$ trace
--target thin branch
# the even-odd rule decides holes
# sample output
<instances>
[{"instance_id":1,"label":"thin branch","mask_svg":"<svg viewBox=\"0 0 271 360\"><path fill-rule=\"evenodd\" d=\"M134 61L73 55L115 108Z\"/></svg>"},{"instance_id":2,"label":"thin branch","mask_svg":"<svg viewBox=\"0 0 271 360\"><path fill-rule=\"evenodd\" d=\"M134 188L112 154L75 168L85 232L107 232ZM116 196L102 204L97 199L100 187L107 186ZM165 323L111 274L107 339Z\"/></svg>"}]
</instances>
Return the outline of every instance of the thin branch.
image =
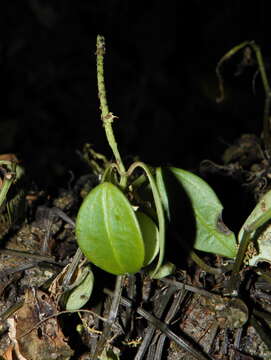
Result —
<instances>
[{"instance_id":1,"label":"thin branch","mask_svg":"<svg viewBox=\"0 0 271 360\"><path fill-rule=\"evenodd\" d=\"M93 360L95 360L101 355L106 344L106 342L110 336L111 330L114 322L115 322L117 315L119 306L121 299L121 294L123 286L124 280L124 276L122 275L118 275L116 281L115 290L114 292L113 299L108 317L108 319L105 324L101 337L99 340L93 356Z\"/></svg>"},{"instance_id":2,"label":"thin branch","mask_svg":"<svg viewBox=\"0 0 271 360\"><path fill-rule=\"evenodd\" d=\"M206 354L197 350L183 338L179 336L178 336L173 332L171 331L167 325L145 310L141 307L138 307L135 309L138 314L142 316L153 325L162 332L170 339L175 342L175 343L186 351L188 352L198 360L211 360L212 358ZM129 300L123 297L121 297L120 301L122 305L130 307L134 304ZM111 296L113 296L113 294L110 290L106 289L103 289L105 293Z\"/></svg>"}]
</instances>

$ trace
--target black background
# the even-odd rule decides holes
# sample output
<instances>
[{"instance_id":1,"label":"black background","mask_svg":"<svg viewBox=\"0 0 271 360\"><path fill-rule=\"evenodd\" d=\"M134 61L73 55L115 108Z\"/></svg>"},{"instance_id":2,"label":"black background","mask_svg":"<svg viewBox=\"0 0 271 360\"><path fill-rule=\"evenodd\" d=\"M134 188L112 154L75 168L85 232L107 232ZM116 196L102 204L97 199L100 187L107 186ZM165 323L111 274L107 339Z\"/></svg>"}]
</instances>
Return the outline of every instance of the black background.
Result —
<instances>
[{"instance_id":1,"label":"black background","mask_svg":"<svg viewBox=\"0 0 271 360\"><path fill-rule=\"evenodd\" d=\"M124 1L117 0L83 1L60 0L56 1L26 0L1 1L0 62L0 85L2 90L0 112L0 153L16 153L23 162L32 179L42 188L66 186L70 177L69 170L73 171L76 176L88 170L76 153L87 142L92 143L97 151L112 157L101 124L96 85L96 66L95 51L97 34L105 35L106 41L105 75L110 110L120 118L113 124L121 153L125 157L138 156L142 160L153 165L170 164L191 170L197 169L201 160L206 158L219 162L224 149L243 133L253 133L260 135L262 125L263 95L260 80L256 80L256 96L252 90L252 79L255 70L246 70L238 77L234 75L243 54L238 55L224 66L226 93L225 103L219 104L215 103L218 93L215 66L220 57L232 47L245 40L255 40L262 48L267 64L270 53L269 13L266 1L253 2L243 1Z\"/></svg>"}]
</instances>

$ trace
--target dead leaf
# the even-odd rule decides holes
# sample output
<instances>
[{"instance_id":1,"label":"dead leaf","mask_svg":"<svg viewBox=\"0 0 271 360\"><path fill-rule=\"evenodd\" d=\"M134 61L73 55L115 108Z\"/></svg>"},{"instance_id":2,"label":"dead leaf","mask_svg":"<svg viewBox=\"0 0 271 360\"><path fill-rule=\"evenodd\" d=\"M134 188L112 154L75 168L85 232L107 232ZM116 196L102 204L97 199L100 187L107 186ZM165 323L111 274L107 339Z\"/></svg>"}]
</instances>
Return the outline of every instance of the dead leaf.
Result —
<instances>
[{"instance_id":1,"label":"dead leaf","mask_svg":"<svg viewBox=\"0 0 271 360\"><path fill-rule=\"evenodd\" d=\"M17 318L16 331L17 338L21 354L29 360L35 360L62 359L60 360L69 359L73 355L73 351L69 346L58 323L57 317L53 317L36 326L40 321L57 312L56 306L52 299L45 293L40 290L36 290L32 288L26 291L25 299L25 303L17 313L16 318Z\"/></svg>"}]
</instances>

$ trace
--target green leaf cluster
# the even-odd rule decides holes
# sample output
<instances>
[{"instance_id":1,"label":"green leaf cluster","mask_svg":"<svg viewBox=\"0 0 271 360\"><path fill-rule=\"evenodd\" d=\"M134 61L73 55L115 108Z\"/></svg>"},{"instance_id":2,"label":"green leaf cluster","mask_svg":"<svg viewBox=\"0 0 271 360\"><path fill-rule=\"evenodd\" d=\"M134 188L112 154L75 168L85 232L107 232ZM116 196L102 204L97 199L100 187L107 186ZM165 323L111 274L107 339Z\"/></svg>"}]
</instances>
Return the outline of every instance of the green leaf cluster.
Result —
<instances>
[{"instance_id":1,"label":"green leaf cluster","mask_svg":"<svg viewBox=\"0 0 271 360\"><path fill-rule=\"evenodd\" d=\"M155 277L168 275L174 268L174 264L164 264L165 240L166 225L171 223L173 216L178 217L179 227L185 227L190 225L183 222L183 213L174 214L174 203L182 203L185 198L173 190L166 174L170 173L176 184L190 201L194 216L196 229L193 247L198 250L210 252L231 258L236 256L237 249L235 235L222 223L222 205L214 192L207 183L197 176L187 171L173 167L152 169L142 162L133 162L127 171L124 166L113 131L112 125L116 117L108 109L104 79L103 60L105 52L105 42L103 36L97 36L97 69L98 91L100 102L101 116L107 139L116 160L110 164L101 175L101 183L90 192L81 205L76 222L76 235L79 246L86 257L97 266L110 273L117 275L128 273L135 273L148 266L150 276ZM141 172L138 176L137 171Z\"/></svg>"},{"instance_id":2,"label":"green leaf cluster","mask_svg":"<svg viewBox=\"0 0 271 360\"><path fill-rule=\"evenodd\" d=\"M92 190L85 199L78 213L76 224L76 232L78 243L82 251L89 260L97 266L110 273L117 275L128 273L135 273L153 262L161 249L159 242L159 229L152 218L139 209L135 210L121 189L109 182L104 182ZM156 169L156 183L159 190L159 195L163 208L163 213L167 214L168 222L171 218L170 210L172 202L181 200L170 196L169 185L164 174L169 171L175 178L179 186L183 188L190 200L196 221L196 234L194 248L199 250L218 254L232 258L236 256L237 247L234 234L222 223L221 216L223 208L217 196L205 181L190 172L176 168ZM182 214L179 214L180 226L184 226L182 222Z\"/></svg>"}]
</instances>

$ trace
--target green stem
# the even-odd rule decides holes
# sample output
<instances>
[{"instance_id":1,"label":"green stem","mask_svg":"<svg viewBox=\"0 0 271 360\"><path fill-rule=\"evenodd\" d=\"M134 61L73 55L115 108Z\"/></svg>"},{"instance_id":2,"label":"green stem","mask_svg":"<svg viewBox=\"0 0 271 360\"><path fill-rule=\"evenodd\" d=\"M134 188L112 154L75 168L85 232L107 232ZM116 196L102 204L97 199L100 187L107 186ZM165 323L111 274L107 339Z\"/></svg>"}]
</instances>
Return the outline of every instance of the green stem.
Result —
<instances>
[{"instance_id":1,"label":"green stem","mask_svg":"<svg viewBox=\"0 0 271 360\"><path fill-rule=\"evenodd\" d=\"M261 76L264 88L265 93L266 93L270 92L270 88L267 76L265 69L264 61L263 60L260 47L254 42L249 43L255 52L256 58L258 63L259 69Z\"/></svg>"},{"instance_id":2,"label":"green stem","mask_svg":"<svg viewBox=\"0 0 271 360\"><path fill-rule=\"evenodd\" d=\"M97 74L98 90L98 94L100 102L101 116L105 130L107 140L111 148L116 160L119 170L121 176L120 183L121 187L125 188L127 183L126 171L121 158L115 138L112 127L113 122L116 117L110 112L108 107L104 79L104 64L103 66L105 51L105 40L103 36L97 35L97 48L96 52L97 60Z\"/></svg>"},{"instance_id":3,"label":"green stem","mask_svg":"<svg viewBox=\"0 0 271 360\"><path fill-rule=\"evenodd\" d=\"M234 47L230 50L221 58L217 64L216 69L216 74L218 79L219 85L219 91L220 93L218 99L217 97L217 102L221 103L224 99L224 89L223 78L221 74L221 67L224 62L228 60L239 51L244 48L248 46L252 48L255 53L264 89L265 95L265 101L263 121L263 139L266 150L269 156L271 156L271 144L270 121L270 117L269 115L271 103L271 91L268 79L266 72L264 63L260 47L253 41L244 41L244 42Z\"/></svg>"},{"instance_id":4,"label":"green stem","mask_svg":"<svg viewBox=\"0 0 271 360\"><path fill-rule=\"evenodd\" d=\"M223 270L219 268L215 268L208 265L193 251L192 250L190 257L191 255L192 260L201 268L206 272L216 275L218 275L222 274Z\"/></svg>"},{"instance_id":5,"label":"green stem","mask_svg":"<svg viewBox=\"0 0 271 360\"><path fill-rule=\"evenodd\" d=\"M270 158L271 154L271 144L270 125L270 116L269 116L271 100L271 92L269 91L270 92L266 93L265 103L264 110L263 129L263 139L265 147L266 150Z\"/></svg>"},{"instance_id":6,"label":"green stem","mask_svg":"<svg viewBox=\"0 0 271 360\"><path fill-rule=\"evenodd\" d=\"M271 153L271 144L270 123L270 119L269 115L271 99L271 92L269 82L267 76L263 59L260 47L256 44L253 42L251 42L251 46L255 52L258 64L261 77L265 93L265 104L264 108L263 129L263 138L265 146L265 147L270 157Z\"/></svg>"},{"instance_id":7,"label":"green stem","mask_svg":"<svg viewBox=\"0 0 271 360\"><path fill-rule=\"evenodd\" d=\"M246 230L244 230L244 234L240 243L240 244L236 258L233 268L232 273L236 273L237 274L239 272L244 259L247 248L250 241L250 232L249 232Z\"/></svg>"},{"instance_id":8,"label":"green stem","mask_svg":"<svg viewBox=\"0 0 271 360\"><path fill-rule=\"evenodd\" d=\"M118 167L116 163L111 163L110 165L106 167L102 176L101 182L110 181L111 183L115 183L118 182L113 180L115 180L115 176L113 179L114 174L113 173L114 169L118 170Z\"/></svg>"},{"instance_id":9,"label":"green stem","mask_svg":"<svg viewBox=\"0 0 271 360\"><path fill-rule=\"evenodd\" d=\"M239 280L239 272L241 268L247 249L249 243L251 239L251 231L246 229L244 229L243 237L242 238L239 247L238 251L233 267L229 282L229 286L228 286L230 294L235 293L237 290L237 284Z\"/></svg>"},{"instance_id":10,"label":"green stem","mask_svg":"<svg viewBox=\"0 0 271 360\"><path fill-rule=\"evenodd\" d=\"M157 272L161 266L163 261L165 248L165 220L164 215L163 208L160 197L155 180L150 170L147 165L142 162L137 161L139 162L134 162L130 167L127 172L128 176L130 176L135 169L135 168L140 167L143 169L146 174L150 184L156 209L157 219L158 217L159 233L159 258L156 266L153 272L152 273L151 277L154 277Z\"/></svg>"},{"instance_id":11,"label":"green stem","mask_svg":"<svg viewBox=\"0 0 271 360\"><path fill-rule=\"evenodd\" d=\"M236 290L236 282L238 279L238 274L242 265L245 254L250 241L251 241L252 233L269 220L271 216L271 209L268 209L268 210L264 212L257 218L247 226L244 227L244 231L242 236L238 250L238 252L234 263L232 272L230 280L230 291L232 291Z\"/></svg>"},{"instance_id":12,"label":"green stem","mask_svg":"<svg viewBox=\"0 0 271 360\"><path fill-rule=\"evenodd\" d=\"M224 83L223 78L221 74L221 68L223 63L231 58L232 56L243 48L247 46L251 45L251 41L244 41L244 42L234 47L227 52L218 62L216 68L216 74L218 79L219 87L219 95L216 100L219 104L220 103L224 100Z\"/></svg>"}]
</instances>

